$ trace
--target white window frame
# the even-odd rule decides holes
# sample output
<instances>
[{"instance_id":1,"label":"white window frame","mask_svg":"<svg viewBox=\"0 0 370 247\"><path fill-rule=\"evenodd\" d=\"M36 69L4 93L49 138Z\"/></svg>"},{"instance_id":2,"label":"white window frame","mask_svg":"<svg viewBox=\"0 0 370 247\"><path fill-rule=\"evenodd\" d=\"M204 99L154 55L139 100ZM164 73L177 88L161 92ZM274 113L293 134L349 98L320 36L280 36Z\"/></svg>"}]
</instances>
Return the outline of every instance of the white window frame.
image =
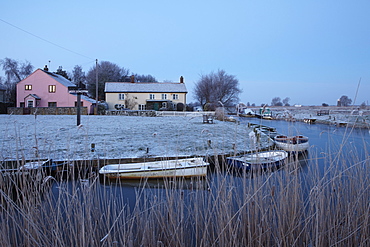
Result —
<instances>
[{"instance_id":1,"label":"white window frame","mask_svg":"<svg viewBox=\"0 0 370 247\"><path fill-rule=\"evenodd\" d=\"M144 104L139 104L138 107L139 110L146 110L146 105Z\"/></svg>"},{"instance_id":2,"label":"white window frame","mask_svg":"<svg viewBox=\"0 0 370 247\"><path fill-rule=\"evenodd\" d=\"M167 108L167 102L162 102L162 108Z\"/></svg>"},{"instance_id":3,"label":"white window frame","mask_svg":"<svg viewBox=\"0 0 370 247\"><path fill-rule=\"evenodd\" d=\"M119 100L125 100L125 94L123 93L119 93L118 96Z\"/></svg>"},{"instance_id":4,"label":"white window frame","mask_svg":"<svg viewBox=\"0 0 370 247\"><path fill-rule=\"evenodd\" d=\"M155 94L150 94L149 96L149 100L150 98L151 100L155 99Z\"/></svg>"},{"instance_id":5,"label":"white window frame","mask_svg":"<svg viewBox=\"0 0 370 247\"><path fill-rule=\"evenodd\" d=\"M162 100L166 100L167 98L167 94L162 94Z\"/></svg>"},{"instance_id":6,"label":"white window frame","mask_svg":"<svg viewBox=\"0 0 370 247\"><path fill-rule=\"evenodd\" d=\"M178 100L179 99L179 95L177 94L173 94L173 100Z\"/></svg>"}]
</instances>

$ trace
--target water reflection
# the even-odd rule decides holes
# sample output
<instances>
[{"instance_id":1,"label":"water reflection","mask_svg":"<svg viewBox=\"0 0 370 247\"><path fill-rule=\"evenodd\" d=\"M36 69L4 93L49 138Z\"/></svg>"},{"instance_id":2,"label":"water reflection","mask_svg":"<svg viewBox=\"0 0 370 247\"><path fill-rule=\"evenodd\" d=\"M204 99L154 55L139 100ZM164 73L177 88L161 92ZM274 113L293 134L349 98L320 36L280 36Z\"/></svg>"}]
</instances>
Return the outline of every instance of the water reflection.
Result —
<instances>
[{"instance_id":1,"label":"water reflection","mask_svg":"<svg viewBox=\"0 0 370 247\"><path fill-rule=\"evenodd\" d=\"M258 176L263 178L272 174L294 174L300 176L302 183L307 180L306 175L310 170L310 166L317 168L320 176L324 175L327 168L335 161L341 160L356 161L360 161L368 158L369 142L369 131L362 129L354 129L318 124L309 124L301 122L294 122L263 120L259 119L241 118L239 123L247 125L249 122L264 125L275 128L278 133L290 135L302 134L309 137L310 145L309 151L300 154L290 155L284 165L275 169L262 174L237 172L228 170L224 163L222 169L223 173L210 169L206 178L182 179L162 180L164 179L129 180L107 181L102 181L95 186L98 190L103 191L105 195L111 194L117 197L122 197L127 198L123 201L135 201L137 198L137 191L142 189L150 191L174 189L187 191L202 190L208 190L221 181L219 177L226 176L233 177L243 185L243 179L254 179ZM82 190L86 185L86 181L81 181L80 186L76 187L75 182L64 182L67 188L78 188ZM239 138L248 138L242 136Z\"/></svg>"},{"instance_id":2,"label":"water reflection","mask_svg":"<svg viewBox=\"0 0 370 247\"><path fill-rule=\"evenodd\" d=\"M135 188L139 188L162 189L171 189L192 190L207 189L207 185L208 181L206 177L198 177L200 178L194 177L196 178L184 178L162 179L153 179L131 180L107 180L101 181L102 186L107 186L105 187L112 186L118 187Z\"/></svg>"}]
</instances>

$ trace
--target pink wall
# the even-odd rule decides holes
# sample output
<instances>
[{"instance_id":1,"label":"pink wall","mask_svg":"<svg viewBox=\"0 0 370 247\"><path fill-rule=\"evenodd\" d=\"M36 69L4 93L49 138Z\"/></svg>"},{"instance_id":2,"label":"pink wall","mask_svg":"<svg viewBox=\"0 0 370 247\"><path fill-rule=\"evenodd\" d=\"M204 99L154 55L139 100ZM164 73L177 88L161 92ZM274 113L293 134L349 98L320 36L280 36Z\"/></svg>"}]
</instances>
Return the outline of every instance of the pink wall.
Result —
<instances>
[{"instance_id":1,"label":"pink wall","mask_svg":"<svg viewBox=\"0 0 370 247\"><path fill-rule=\"evenodd\" d=\"M70 94L67 87L59 82L53 78L53 76L49 75L42 70L38 69L26 78L17 84L17 107L20 107L20 103L25 101L24 99L30 94L35 94L40 98L38 107L48 107L48 102L57 102L57 107L74 107L77 96ZM90 111L92 103L88 101L82 100L84 106L88 107L89 112ZM49 93L49 85L55 85L56 89L55 93ZM32 90L25 90L25 85L32 85ZM25 106L27 107L27 102L25 102Z\"/></svg>"}]
</instances>

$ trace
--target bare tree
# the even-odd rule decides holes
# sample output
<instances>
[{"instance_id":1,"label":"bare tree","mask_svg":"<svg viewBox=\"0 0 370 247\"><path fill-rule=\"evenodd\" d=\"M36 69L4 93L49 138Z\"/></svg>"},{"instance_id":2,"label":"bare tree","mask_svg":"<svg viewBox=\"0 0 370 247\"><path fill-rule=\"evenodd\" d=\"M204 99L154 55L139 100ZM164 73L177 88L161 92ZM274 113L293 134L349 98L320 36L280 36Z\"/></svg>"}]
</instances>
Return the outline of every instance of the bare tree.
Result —
<instances>
[{"instance_id":1,"label":"bare tree","mask_svg":"<svg viewBox=\"0 0 370 247\"><path fill-rule=\"evenodd\" d=\"M225 107L230 107L237 103L239 99L238 96L242 91L239 87L239 83L234 75L229 75L223 70L218 70L216 74L213 72L207 75L202 75L200 79L196 82L194 91L195 97L199 103L203 106L207 105L208 108L213 109L221 102Z\"/></svg>"},{"instance_id":2,"label":"bare tree","mask_svg":"<svg viewBox=\"0 0 370 247\"><path fill-rule=\"evenodd\" d=\"M4 89L6 92L6 87L4 85L5 80L1 75L0 78L0 103L5 102L6 102L5 96L3 92Z\"/></svg>"},{"instance_id":3,"label":"bare tree","mask_svg":"<svg viewBox=\"0 0 370 247\"><path fill-rule=\"evenodd\" d=\"M271 102L271 106L281 106L284 104L281 102L281 98L279 97L274 97Z\"/></svg>"},{"instance_id":4,"label":"bare tree","mask_svg":"<svg viewBox=\"0 0 370 247\"><path fill-rule=\"evenodd\" d=\"M6 89L6 101L15 103L16 101L16 85L17 83L25 78L32 73L33 67L30 62L27 61L23 63L17 61L13 59L8 58L4 58L6 59L0 60L0 65L1 65L4 72L5 72L6 78L4 85Z\"/></svg>"},{"instance_id":5,"label":"bare tree","mask_svg":"<svg viewBox=\"0 0 370 247\"><path fill-rule=\"evenodd\" d=\"M72 82L73 80L74 84L79 85L79 83L85 85L86 81L86 77L85 73L82 69L82 66L78 65L75 65L72 71Z\"/></svg>"},{"instance_id":6,"label":"bare tree","mask_svg":"<svg viewBox=\"0 0 370 247\"><path fill-rule=\"evenodd\" d=\"M156 78L153 76L149 74L147 75L140 75L136 74L134 75L135 81L136 82L157 82Z\"/></svg>"},{"instance_id":7,"label":"bare tree","mask_svg":"<svg viewBox=\"0 0 370 247\"><path fill-rule=\"evenodd\" d=\"M282 102L284 106L290 106L289 102L290 100L289 96L288 98L287 96L285 99L284 98Z\"/></svg>"},{"instance_id":8,"label":"bare tree","mask_svg":"<svg viewBox=\"0 0 370 247\"><path fill-rule=\"evenodd\" d=\"M344 95L340 97L339 102L340 106L349 106L352 102L352 100L345 95Z\"/></svg>"},{"instance_id":9,"label":"bare tree","mask_svg":"<svg viewBox=\"0 0 370 247\"><path fill-rule=\"evenodd\" d=\"M60 75L67 79L67 80L71 80L69 73L68 74L66 70L63 70L62 66L59 66L56 72L54 73Z\"/></svg>"},{"instance_id":10,"label":"bare tree","mask_svg":"<svg viewBox=\"0 0 370 247\"><path fill-rule=\"evenodd\" d=\"M198 102L203 106L211 101L211 93L213 90L212 74L210 75L202 75L200 80L196 83L194 91L195 97Z\"/></svg>"},{"instance_id":11,"label":"bare tree","mask_svg":"<svg viewBox=\"0 0 370 247\"><path fill-rule=\"evenodd\" d=\"M105 82L123 82L127 78L129 74L129 70L122 67L122 68L115 64L108 61L101 61L98 65L98 98L104 100L105 100L104 88ZM86 77L87 87L89 94L94 98L96 94L96 66L94 65L88 72Z\"/></svg>"},{"instance_id":12,"label":"bare tree","mask_svg":"<svg viewBox=\"0 0 370 247\"><path fill-rule=\"evenodd\" d=\"M8 58L4 58L6 59L0 60L0 64L2 65L2 68L5 72L5 74L8 78L10 75L11 79L13 79L18 82L22 80L30 74L32 73L33 67L28 61L21 63L13 59Z\"/></svg>"},{"instance_id":13,"label":"bare tree","mask_svg":"<svg viewBox=\"0 0 370 247\"><path fill-rule=\"evenodd\" d=\"M138 103L136 101L133 97L134 96L125 95L125 107L132 110Z\"/></svg>"}]
</instances>

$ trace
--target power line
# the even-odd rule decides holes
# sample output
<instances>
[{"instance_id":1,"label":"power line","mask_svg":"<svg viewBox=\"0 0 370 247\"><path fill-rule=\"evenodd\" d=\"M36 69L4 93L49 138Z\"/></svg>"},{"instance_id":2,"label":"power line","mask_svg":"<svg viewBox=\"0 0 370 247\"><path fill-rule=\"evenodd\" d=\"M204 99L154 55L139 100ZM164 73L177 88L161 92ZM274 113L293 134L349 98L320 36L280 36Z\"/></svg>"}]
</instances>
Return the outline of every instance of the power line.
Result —
<instances>
[{"instance_id":1,"label":"power line","mask_svg":"<svg viewBox=\"0 0 370 247\"><path fill-rule=\"evenodd\" d=\"M39 36L25 30L6 21L0 18L0 22L1 21L17 29L22 31L39 39L43 41L48 43L65 50L80 56L90 59L95 61L95 59L89 57L64 47L52 42L45 39Z\"/></svg>"}]
</instances>

